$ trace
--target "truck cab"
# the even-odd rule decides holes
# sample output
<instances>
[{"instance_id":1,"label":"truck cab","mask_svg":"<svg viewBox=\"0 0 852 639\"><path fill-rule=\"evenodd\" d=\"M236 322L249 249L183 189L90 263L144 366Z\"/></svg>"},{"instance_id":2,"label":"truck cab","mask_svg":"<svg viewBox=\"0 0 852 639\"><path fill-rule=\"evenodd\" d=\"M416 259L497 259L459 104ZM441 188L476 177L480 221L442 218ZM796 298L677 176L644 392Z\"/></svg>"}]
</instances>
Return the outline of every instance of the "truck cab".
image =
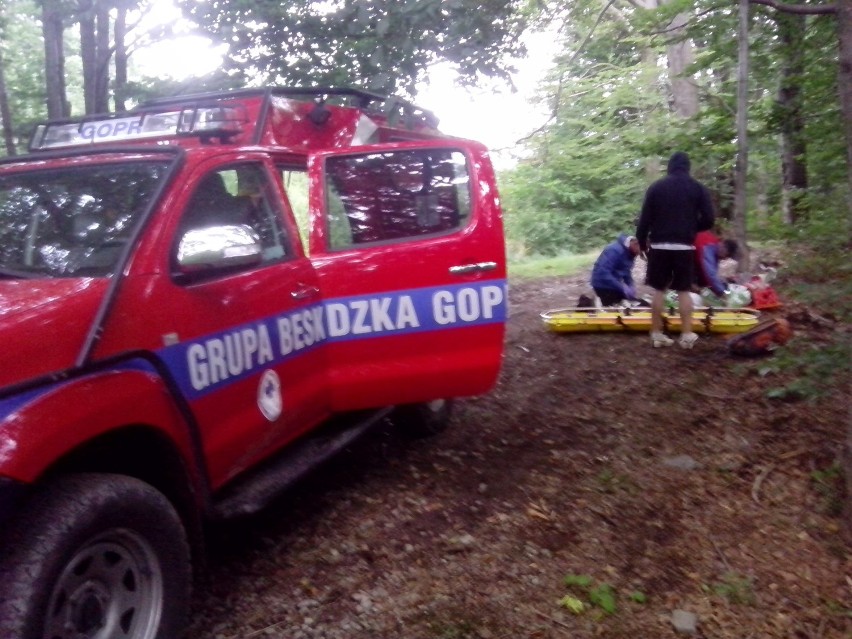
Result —
<instances>
[{"instance_id":1,"label":"truck cab","mask_svg":"<svg viewBox=\"0 0 852 639\"><path fill-rule=\"evenodd\" d=\"M479 143L443 136L433 115L405 101L351 89L266 88L168 98L148 102L131 112L44 123L34 131L29 154L0 163L0 329L7 343L0 356L0 631L10 637L177 638L185 620L189 581L205 521L254 513L299 477L387 416L417 435L436 431L446 423L452 399L488 392L499 373L506 313L506 277L499 197L487 150Z\"/></svg>"}]
</instances>

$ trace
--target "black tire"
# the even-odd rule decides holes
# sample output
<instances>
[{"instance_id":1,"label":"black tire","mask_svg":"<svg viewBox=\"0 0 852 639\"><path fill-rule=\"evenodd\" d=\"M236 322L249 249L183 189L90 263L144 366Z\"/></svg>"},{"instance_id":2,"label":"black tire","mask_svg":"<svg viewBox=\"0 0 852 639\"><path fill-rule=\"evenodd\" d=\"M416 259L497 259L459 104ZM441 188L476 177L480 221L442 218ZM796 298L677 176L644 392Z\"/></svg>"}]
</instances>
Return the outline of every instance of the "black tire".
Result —
<instances>
[{"instance_id":1,"label":"black tire","mask_svg":"<svg viewBox=\"0 0 852 639\"><path fill-rule=\"evenodd\" d=\"M403 405L396 408L391 419L394 423L405 436L414 439L429 437L436 435L444 431L448 427L452 415L453 401L448 399L441 399L423 403Z\"/></svg>"},{"instance_id":2,"label":"black tire","mask_svg":"<svg viewBox=\"0 0 852 639\"><path fill-rule=\"evenodd\" d=\"M171 503L150 485L131 477L105 474L79 474L62 477L40 488L3 534L0 561L0 636L7 639L177 639L182 633L188 612L191 583L189 548L182 523Z\"/></svg>"}]
</instances>

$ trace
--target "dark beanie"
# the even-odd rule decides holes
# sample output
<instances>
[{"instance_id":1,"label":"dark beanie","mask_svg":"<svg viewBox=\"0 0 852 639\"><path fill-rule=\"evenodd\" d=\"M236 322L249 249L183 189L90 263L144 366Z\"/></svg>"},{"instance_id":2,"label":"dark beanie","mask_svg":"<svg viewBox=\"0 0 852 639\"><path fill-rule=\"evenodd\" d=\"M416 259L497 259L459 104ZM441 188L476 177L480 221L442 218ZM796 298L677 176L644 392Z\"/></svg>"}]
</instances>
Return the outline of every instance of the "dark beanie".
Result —
<instances>
[{"instance_id":1,"label":"dark beanie","mask_svg":"<svg viewBox=\"0 0 852 639\"><path fill-rule=\"evenodd\" d=\"M673 153L668 162L668 173L673 173L677 171L689 172L690 168L690 160L688 156L685 152L678 151L678 152Z\"/></svg>"}]
</instances>

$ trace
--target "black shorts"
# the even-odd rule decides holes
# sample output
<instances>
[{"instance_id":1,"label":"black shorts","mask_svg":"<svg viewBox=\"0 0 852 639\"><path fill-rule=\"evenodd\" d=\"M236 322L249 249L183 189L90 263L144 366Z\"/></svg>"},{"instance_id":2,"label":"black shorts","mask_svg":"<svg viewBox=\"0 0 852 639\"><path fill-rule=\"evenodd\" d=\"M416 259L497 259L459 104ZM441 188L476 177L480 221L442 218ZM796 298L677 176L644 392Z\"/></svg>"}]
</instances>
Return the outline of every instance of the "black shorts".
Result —
<instances>
[{"instance_id":1,"label":"black shorts","mask_svg":"<svg viewBox=\"0 0 852 639\"><path fill-rule=\"evenodd\" d=\"M657 249L651 248L648 255L648 264L646 274L646 284L657 290L663 291L667 289L678 291L688 291L692 288L693 278L694 250L679 250Z\"/></svg>"}]
</instances>

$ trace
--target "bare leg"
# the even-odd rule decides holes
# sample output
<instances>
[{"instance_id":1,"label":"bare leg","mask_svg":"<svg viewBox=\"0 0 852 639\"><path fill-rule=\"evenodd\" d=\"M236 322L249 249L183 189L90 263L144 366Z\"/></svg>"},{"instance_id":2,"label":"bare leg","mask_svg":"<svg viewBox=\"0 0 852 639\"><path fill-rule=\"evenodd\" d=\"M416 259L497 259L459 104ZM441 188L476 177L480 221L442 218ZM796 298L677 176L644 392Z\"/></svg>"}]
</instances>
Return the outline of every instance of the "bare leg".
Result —
<instances>
[{"instance_id":1,"label":"bare leg","mask_svg":"<svg viewBox=\"0 0 852 639\"><path fill-rule=\"evenodd\" d=\"M662 332L664 323L663 320L663 313L665 301L665 291L661 291L655 290L652 299L652 322L650 336L652 344L654 348L669 346L675 342L671 339Z\"/></svg>"},{"instance_id":2,"label":"bare leg","mask_svg":"<svg viewBox=\"0 0 852 639\"><path fill-rule=\"evenodd\" d=\"M681 347L685 349L692 349L698 338L696 334L692 331L692 324L693 302L690 293L688 292L678 292L678 298L681 323L681 335L678 342Z\"/></svg>"},{"instance_id":3,"label":"bare leg","mask_svg":"<svg viewBox=\"0 0 852 639\"><path fill-rule=\"evenodd\" d=\"M691 295L688 291L679 291L678 295L679 313L681 321L681 334L690 333L692 332L692 320L694 307Z\"/></svg>"},{"instance_id":4,"label":"bare leg","mask_svg":"<svg viewBox=\"0 0 852 639\"><path fill-rule=\"evenodd\" d=\"M654 290L651 307L652 312L651 333L661 333L663 329L663 314L665 302L665 291Z\"/></svg>"}]
</instances>

